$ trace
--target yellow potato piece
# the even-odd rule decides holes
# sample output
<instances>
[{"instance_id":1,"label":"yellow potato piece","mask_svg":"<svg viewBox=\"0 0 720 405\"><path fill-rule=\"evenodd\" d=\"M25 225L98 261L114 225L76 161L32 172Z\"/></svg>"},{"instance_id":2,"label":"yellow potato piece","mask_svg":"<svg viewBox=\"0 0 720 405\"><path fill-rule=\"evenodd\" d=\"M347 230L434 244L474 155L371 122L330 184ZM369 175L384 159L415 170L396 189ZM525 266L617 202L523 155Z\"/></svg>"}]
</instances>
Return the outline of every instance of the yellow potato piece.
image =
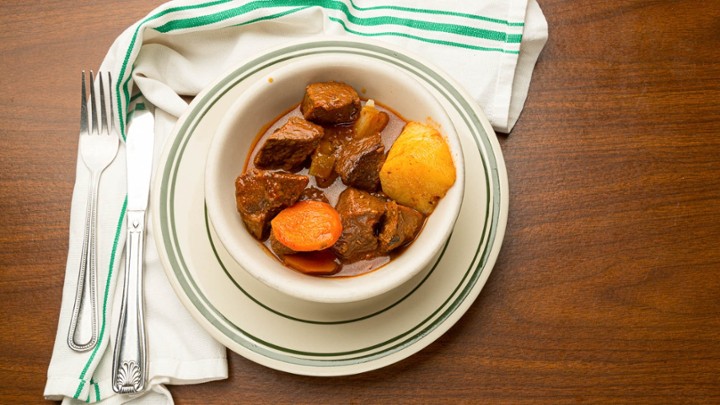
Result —
<instances>
[{"instance_id":1,"label":"yellow potato piece","mask_svg":"<svg viewBox=\"0 0 720 405\"><path fill-rule=\"evenodd\" d=\"M387 158L380 171L380 181L383 192L399 203L415 209L427 215L433 211L440 200L454 183L456 179L456 171L448 145L442 135L434 128L418 122L409 122L388 152Z\"/></svg>"}]
</instances>

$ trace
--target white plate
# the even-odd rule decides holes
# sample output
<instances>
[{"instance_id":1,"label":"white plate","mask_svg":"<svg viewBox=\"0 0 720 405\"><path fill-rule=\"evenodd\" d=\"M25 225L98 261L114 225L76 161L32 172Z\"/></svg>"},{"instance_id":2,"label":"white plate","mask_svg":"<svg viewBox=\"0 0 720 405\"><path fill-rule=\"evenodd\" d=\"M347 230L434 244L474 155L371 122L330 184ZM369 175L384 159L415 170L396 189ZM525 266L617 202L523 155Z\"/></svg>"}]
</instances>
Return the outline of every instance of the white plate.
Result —
<instances>
[{"instance_id":1,"label":"white plate","mask_svg":"<svg viewBox=\"0 0 720 405\"><path fill-rule=\"evenodd\" d=\"M154 185L152 204L156 242L163 265L177 294L194 317L219 341L235 352L262 365L296 374L329 376L355 374L383 367L412 355L438 338L458 320L478 296L490 273L500 250L508 214L508 187L505 165L493 130L475 102L452 80L438 70L399 49L366 41L338 40L314 40L290 45L269 51L246 62L215 82L195 98L188 111L178 122L163 154ZM414 76L439 97L451 116L460 137L465 157L466 180L463 205L453 234L436 264L399 288L377 298L357 303L329 305L304 301L280 294L251 277L223 248L213 230L205 210L203 170L210 141L225 111L247 86L250 78L259 74L266 74L291 61L317 54L360 54L392 63Z\"/></svg>"}]
</instances>

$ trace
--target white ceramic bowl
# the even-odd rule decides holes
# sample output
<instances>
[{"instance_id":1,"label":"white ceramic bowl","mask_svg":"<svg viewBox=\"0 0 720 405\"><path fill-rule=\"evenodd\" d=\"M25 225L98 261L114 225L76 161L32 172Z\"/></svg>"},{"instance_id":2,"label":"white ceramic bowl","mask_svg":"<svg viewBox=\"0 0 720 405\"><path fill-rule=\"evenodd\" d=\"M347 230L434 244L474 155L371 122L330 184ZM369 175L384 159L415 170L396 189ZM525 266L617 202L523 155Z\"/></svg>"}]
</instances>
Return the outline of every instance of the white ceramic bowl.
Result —
<instances>
[{"instance_id":1,"label":"white ceramic bowl","mask_svg":"<svg viewBox=\"0 0 720 405\"><path fill-rule=\"evenodd\" d=\"M419 82L391 64L358 55L349 54L310 57L291 63L257 79L230 108L220 124L209 149L205 175L205 196L209 217L224 247L247 272L267 285L288 295L310 301L329 303L354 302L380 295L403 284L434 261L452 232L462 202L464 189L464 164L461 146L453 125L442 106ZM417 239L400 255L378 270L360 276L350 277L326 278L305 275L286 267L269 253L246 229L236 209L234 181L241 172L256 136L262 127L278 117L290 107L300 102L307 84L315 81L343 81L354 87L363 98L372 98L391 108L406 119L425 123L430 117L447 139L456 166L457 180L430 216Z\"/></svg>"}]
</instances>

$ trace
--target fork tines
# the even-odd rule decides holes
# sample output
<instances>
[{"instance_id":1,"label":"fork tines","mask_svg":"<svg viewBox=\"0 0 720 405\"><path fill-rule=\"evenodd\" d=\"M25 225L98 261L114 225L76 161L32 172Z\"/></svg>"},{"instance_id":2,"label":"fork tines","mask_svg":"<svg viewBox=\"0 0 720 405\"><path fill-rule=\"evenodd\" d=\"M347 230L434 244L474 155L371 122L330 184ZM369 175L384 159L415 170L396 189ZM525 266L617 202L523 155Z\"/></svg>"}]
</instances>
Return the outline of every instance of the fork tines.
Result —
<instances>
[{"instance_id":1,"label":"fork tines","mask_svg":"<svg viewBox=\"0 0 720 405\"><path fill-rule=\"evenodd\" d=\"M95 85L95 78L92 70L89 71L90 91L89 95L90 107L90 111L88 111L88 99L86 87L86 81L85 72L83 69L82 74L81 118L81 131L86 131L91 134L108 133L108 128L112 128L113 124L112 97L112 91L111 86L112 80L111 73L107 72L108 93L106 98L105 87L102 72L98 72L98 86ZM100 107L98 112L96 98L100 97ZM99 85L99 95L96 89Z\"/></svg>"}]
</instances>

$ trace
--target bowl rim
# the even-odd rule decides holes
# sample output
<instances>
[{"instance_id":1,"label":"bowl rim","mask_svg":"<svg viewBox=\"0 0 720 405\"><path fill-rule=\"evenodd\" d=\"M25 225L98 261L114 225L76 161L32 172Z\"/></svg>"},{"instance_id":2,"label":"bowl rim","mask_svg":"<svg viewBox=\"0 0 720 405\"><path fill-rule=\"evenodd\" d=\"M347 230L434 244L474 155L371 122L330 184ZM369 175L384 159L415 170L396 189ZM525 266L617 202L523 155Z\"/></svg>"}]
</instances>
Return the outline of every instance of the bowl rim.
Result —
<instances>
[{"instance_id":1,"label":"bowl rim","mask_svg":"<svg viewBox=\"0 0 720 405\"><path fill-rule=\"evenodd\" d=\"M381 295L401 285L436 261L438 255L449 238L461 208L464 193L465 171L464 157L458 134L446 110L420 82L405 72L385 62L373 60L369 70L391 72L407 85L424 95L423 99L433 107L431 111L441 112L440 116L430 115L433 121L441 126L443 134L451 149L456 170L456 181L441 202L445 201L445 225L437 229L443 233L434 235L436 242L430 243L427 235L422 240L433 249L419 250L413 248L427 230L428 221L440 211L436 210L426 219L423 230L405 252L374 271L358 276L325 278L306 275L288 268L283 264L246 230L241 220L243 238L239 242L235 237L238 231L222 220L216 181L220 164L214 157L221 156L231 128L235 127L242 111L260 97L268 87L267 75L273 78L271 85L291 79L299 71L318 68L355 66L358 61L370 59L360 54L352 55L324 55L310 56L272 71L256 79L228 109L212 137L205 168L205 196L208 216L221 242L235 261L252 276L270 287L290 296L313 302L334 303L356 302ZM283 269L281 273L267 270L267 266ZM377 101L394 109L391 103L386 104L381 96ZM254 145L258 129L249 144ZM244 167L248 151L244 151L243 162Z\"/></svg>"}]
</instances>

